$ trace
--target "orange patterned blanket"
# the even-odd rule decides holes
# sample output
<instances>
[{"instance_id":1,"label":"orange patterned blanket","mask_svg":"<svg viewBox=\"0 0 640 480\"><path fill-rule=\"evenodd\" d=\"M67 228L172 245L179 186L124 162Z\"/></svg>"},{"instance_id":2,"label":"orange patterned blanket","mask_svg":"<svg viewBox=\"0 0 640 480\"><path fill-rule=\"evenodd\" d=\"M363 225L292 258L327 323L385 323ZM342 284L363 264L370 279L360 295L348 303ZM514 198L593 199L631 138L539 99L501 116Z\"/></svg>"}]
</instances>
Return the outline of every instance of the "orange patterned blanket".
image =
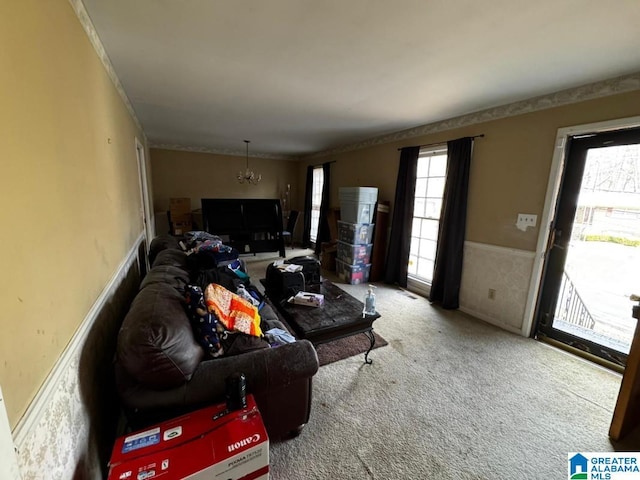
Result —
<instances>
[{"instance_id":1,"label":"orange patterned blanket","mask_svg":"<svg viewBox=\"0 0 640 480\"><path fill-rule=\"evenodd\" d=\"M228 290L220 285L212 283L207 286L205 290L205 301L208 311L214 314L223 325L230 331L237 331L256 336L261 337L262 333L260 326L260 316L256 307L251 304L250 302Z\"/></svg>"}]
</instances>

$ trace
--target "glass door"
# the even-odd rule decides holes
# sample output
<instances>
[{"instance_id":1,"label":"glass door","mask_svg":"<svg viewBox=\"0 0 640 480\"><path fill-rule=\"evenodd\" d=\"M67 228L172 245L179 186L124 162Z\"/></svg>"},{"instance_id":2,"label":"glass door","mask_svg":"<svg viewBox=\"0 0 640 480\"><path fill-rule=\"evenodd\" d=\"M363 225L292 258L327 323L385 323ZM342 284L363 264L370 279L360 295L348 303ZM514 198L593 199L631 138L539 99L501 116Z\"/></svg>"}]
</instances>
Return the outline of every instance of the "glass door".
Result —
<instances>
[{"instance_id":1,"label":"glass door","mask_svg":"<svg viewBox=\"0 0 640 480\"><path fill-rule=\"evenodd\" d=\"M561 187L548 246L536 316L537 335L549 337L620 365L625 365L636 323L630 314L631 309L630 294L640 290L640 128L577 136L569 139Z\"/></svg>"}]
</instances>

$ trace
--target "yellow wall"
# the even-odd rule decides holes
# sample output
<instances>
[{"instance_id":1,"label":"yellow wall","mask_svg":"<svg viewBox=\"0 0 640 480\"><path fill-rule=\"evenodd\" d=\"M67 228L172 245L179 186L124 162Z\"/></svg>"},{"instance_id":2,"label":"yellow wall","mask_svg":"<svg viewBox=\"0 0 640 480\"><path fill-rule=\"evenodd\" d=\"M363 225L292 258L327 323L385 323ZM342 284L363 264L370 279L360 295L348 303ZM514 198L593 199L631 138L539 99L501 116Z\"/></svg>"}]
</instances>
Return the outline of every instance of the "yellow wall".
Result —
<instances>
[{"instance_id":1,"label":"yellow wall","mask_svg":"<svg viewBox=\"0 0 640 480\"><path fill-rule=\"evenodd\" d=\"M522 232L515 227L518 212L537 214L539 219L542 214L555 140L558 128L640 115L640 91L626 93L478 124L448 131L338 154L316 157L303 161L299 168L297 184L303 186L307 165L336 160L332 167L332 206L339 206L338 189L342 186L379 186L379 200L389 200L393 205L399 158L398 147L433 143L482 133L486 136L475 141L470 178L466 240L511 248L535 251L539 227Z\"/></svg>"},{"instance_id":2,"label":"yellow wall","mask_svg":"<svg viewBox=\"0 0 640 480\"><path fill-rule=\"evenodd\" d=\"M2 173L0 177L0 219L2 231L0 247L3 270L0 280L0 303L2 310L0 325L0 380L12 429L16 424L95 301L141 233L140 199L134 137L143 140L67 0L22 0L18 2L3 2L0 12L0 89L2 96L0 118Z\"/></svg>"},{"instance_id":3,"label":"yellow wall","mask_svg":"<svg viewBox=\"0 0 640 480\"><path fill-rule=\"evenodd\" d=\"M200 198L281 198L286 190L287 184L291 184L291 195L294 199L305 187L296 185L298 162L285 160L249 158L249 168L262 175L262 180L258 185L239 184L236 178L239 171L244 171L246 167L246 157L232 156L159 149L151 149L151 162L153 174L154 211L159 212L166 211L169 207L169 197L190 197L192 209L200 209Z\"/></svg>"}]
</instances>

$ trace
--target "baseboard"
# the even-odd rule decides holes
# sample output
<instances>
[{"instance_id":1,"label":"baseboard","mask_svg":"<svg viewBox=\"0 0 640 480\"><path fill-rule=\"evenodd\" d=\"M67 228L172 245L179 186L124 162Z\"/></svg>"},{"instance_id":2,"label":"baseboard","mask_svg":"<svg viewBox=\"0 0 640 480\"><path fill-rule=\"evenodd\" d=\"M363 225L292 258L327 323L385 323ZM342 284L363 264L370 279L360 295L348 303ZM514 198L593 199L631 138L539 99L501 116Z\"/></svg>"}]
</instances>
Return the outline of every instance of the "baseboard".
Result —
<instances>
[{"instance_id":1,"label":"baseboard","mask_svg":"<svg viewBox=\"0 0 640 480\"><path fill-rule=\"evenodd\" d=\"M78 367L80 352L97 317L137 260L140 246L144 239L144 234L141 234L120 264L109 282L104 288L70 341L12 433L23 477L30 478L24 470L36 469L41 472L45 471L53 472L61 468L75 468L75 462L86 452L69 450L87 449L86 438L81 437L88 429L86 413L83 409L78 388ZM60 463L64 460L73 465L46 465L48 461ZM81 427L79 432L75 427Z\"/></svg>"}]
</instances>

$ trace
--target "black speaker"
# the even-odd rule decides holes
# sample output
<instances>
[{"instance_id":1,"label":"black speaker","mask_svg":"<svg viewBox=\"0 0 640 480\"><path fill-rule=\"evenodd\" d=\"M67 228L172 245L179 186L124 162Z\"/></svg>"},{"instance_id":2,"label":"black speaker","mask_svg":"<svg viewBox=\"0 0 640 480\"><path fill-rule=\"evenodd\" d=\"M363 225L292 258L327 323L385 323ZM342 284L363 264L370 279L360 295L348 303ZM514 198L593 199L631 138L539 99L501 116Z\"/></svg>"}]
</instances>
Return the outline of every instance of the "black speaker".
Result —
<instances>
[{"instance_id":1,"label":"black speaker","mask_svg":"<svg viewBox=\"0 0 640 480\"><path fill-rule=\"evenodd\" d=\"M226 396L227 410L230 411L238 410L246 407L246 376L242 373L235 373L226 378Z\"/></svg>"}]
</instances>

